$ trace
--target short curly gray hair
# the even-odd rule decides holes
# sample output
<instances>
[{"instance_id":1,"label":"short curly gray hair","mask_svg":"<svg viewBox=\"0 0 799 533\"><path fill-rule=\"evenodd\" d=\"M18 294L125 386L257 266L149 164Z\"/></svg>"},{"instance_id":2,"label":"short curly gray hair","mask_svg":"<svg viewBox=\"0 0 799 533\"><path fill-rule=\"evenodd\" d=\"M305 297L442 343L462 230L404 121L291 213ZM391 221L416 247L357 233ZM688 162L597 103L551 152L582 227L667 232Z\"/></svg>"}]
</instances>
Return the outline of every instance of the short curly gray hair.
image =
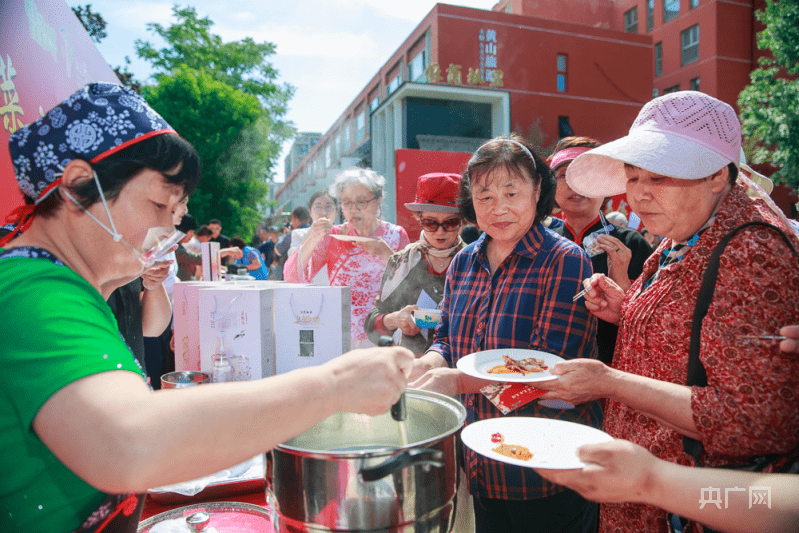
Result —
<instances>
[{"instance_id":1,"label":"short curly gray hair","mask_svg":"<svg viewBox=\"0 0 799 533\"><path fill-rule=\"evenodd\" d=\"M366 168L352 168L343 171L337 175L335 181L330 188L330 194L338 199L345 188L355 185L363 185L377 198L382 198L386 179L374 171Z\"/></svg>"}]
</instances>

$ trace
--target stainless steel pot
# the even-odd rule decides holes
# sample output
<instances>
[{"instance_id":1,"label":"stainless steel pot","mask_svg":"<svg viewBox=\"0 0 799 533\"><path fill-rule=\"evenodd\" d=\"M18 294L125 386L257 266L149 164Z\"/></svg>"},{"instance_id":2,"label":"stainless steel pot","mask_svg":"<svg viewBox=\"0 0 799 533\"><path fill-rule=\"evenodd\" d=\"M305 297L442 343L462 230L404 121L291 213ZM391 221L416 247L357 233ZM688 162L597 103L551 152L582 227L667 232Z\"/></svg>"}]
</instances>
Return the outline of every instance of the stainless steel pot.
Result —
<instances>
[{"instance_id":1,"label":"stainless steel pot","mask_svg":"<svg viewBox=\"0 0 799 533\"><path fill-rule=\"evenodd\" d=\"M267 500L272 511L272 523L278 533L367 531L393 533L450 533L455 514L458 465L456 459L456 434L463 426L466 416L465 408L455 399L431 392L408 390L406 394L407 420L397 423L388 413L374 417L339 412L296 437L276 447L267 457ZM407 437L401 434L403 424Z\"/></svg>"}]
</instances>

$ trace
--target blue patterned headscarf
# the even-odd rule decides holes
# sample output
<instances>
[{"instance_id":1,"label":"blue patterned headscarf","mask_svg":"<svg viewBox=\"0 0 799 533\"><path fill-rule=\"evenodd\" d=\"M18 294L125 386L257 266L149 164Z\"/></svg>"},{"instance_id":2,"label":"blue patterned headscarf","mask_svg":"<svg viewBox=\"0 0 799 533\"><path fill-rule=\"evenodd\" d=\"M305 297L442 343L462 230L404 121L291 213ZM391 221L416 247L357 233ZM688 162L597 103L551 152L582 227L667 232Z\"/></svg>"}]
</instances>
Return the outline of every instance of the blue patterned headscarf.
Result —
<instances>
[{"instance_id":1,"label":"blue patterned headscarf","mask_svg":"<svg viewBox=\"0 0 799 533\"><path fill-rule=\"evenodd\" d=\"M12 134L9 139L9 151L19 186L24 195L38 204L58 187L63 170L70 161L78 158L94 163L126 147L156 135L175 132L163 118L147 104L143 97L128 88L109 83L91 83L79 90L35 122L24 127ZM17 232L22 233L30 224L34 206L26 205L18 208L9 215L7 222L15 224Z\"/></svg>"}]
</instances>

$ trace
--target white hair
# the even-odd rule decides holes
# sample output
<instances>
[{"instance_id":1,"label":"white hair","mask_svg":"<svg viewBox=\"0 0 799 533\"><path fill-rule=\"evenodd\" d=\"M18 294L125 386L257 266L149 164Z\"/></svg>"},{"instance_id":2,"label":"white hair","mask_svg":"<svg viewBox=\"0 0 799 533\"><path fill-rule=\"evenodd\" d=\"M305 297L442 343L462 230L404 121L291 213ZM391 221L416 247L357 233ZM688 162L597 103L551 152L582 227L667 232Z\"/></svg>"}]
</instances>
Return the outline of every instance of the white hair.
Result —
<instances>
[{"instance_id":1,"label":"white hair","mask_svg":"<svg viewBox=\"0 0 799 533\"><path fill-rule=\"evenodd\" d=\"M352 168L343 171L337 175L335 181L331 186L329 192L334 198L339 199L344 189L354 185L363 185L377 198L382 198L386 179L374 171L366 168Z\"/></svg>"},{"instance_id":2,"label":"white hair","mask_svg":"<svg viewBox=\"0 0 799 533\"><path fill-rule=\"evenodd\" d=\"M623 227L627 227L628 223L627 217L623 213L618 211L614 211L606 214L606 218L610 221L615 224Z\"/></svg>"}]
</instances>

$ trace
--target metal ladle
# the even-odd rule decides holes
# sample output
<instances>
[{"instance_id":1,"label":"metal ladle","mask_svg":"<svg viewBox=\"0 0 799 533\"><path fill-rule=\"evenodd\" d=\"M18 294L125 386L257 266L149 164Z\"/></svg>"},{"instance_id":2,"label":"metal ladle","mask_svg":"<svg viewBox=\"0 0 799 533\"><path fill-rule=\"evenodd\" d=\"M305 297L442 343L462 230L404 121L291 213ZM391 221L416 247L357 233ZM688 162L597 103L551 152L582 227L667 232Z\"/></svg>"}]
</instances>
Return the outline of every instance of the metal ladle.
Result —
<instances>
[{"instance_id":1,"label":"metal ladle","mask_svg":"<svg viewBox=\"0 0 799 533\"><path fill-rule=\"evenodd\" d=\"M390 411L392 418L396 421L401 422L407 419L406 397L404 391L400 396L399 400L392 406ZM383 347L387 347L394 346L393 338L386 335L379 337L378 346Z\"/></svg>"}]
</instances>

